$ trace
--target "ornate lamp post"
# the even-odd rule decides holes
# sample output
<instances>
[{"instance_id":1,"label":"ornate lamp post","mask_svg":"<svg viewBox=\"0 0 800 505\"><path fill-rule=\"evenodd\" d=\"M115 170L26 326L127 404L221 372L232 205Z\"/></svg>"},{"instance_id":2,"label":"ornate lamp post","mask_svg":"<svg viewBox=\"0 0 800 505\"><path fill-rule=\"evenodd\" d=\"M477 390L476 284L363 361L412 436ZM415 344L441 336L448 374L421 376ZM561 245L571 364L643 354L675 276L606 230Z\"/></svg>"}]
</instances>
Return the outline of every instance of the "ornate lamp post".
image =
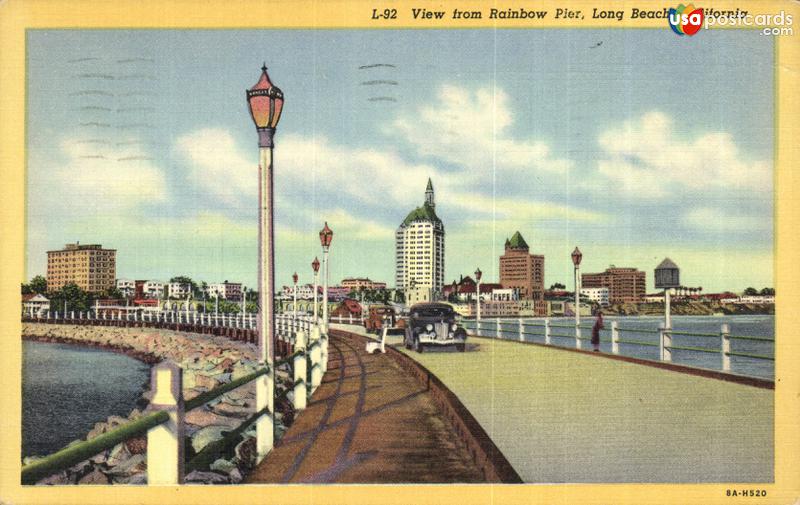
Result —
<instances>
[{"instance_id":1,"label":"ornate lamp post","mask_svg":"<svg viewBox=\"0 0 800 505\"><path fill-rule=\"evenodd\" d=\"M581 348L580 313L580 291L581 287L580 268L580 264L582 260L582 254L577 245L571 255L574 268L575 303L575 328L576 348Z\"/></svg>"},{"instance_id":2,"label":"ornate lamp post","mask_svg":"<svg viewBox=\"0 0 800 505\"><path fill-rule=\"evenodd\" d=\"M482 274L481 270L478 267L475 272L474 272L477 284L476 287L476 296L477 294L476 303L476 321L480 321L481 317L481 311L480 313L481 306L481 302L480 289Z\"/></svg>"},{"instance_id":3,"label":"ornate lamp post","mask_svg":"<svg viewBox=\"0 0 800 505\"><path fill-rule=\"evenodd\" d=\"M319 235L323 251L323 316L322 314L323 323L326 329L325 333L327 334L328 316L328 276L329 278L328 256L329 248L333 237L333 233L326 221L324 227L320 232Z\"/></svg>"},{"instance_id":4,"label":"ornate lamp post","mask_svg":"<svg viewBox=\"0 0 800 505\"><path fill-rule=\"evenodd\" d=\"M311 265L314 273L313 278L313 291L314 301L313 310L314 324L318 324L318 274L320 266L319 260L315 256L315 258Z\"/></svg>"},{"instance_id":5,"label":"ornate lamp post","mask_svg":"<svg viewBox=\"0 0 800 505\"><path fill-rule=\"evenodd\" d=\"M257 440L257 461L261 461L272 448L274 443L274 344L274 265L273 200L273 152L275 131L283 109L284 97L282 91L272 84L264 64L258 82L246 92L250 113L258 134L259 158L259 314L259 360L261 365L269 368L269 373L259 377L256 382L256 411L266 409L266 413L256 422Z\"/></svg>"},{"instance_id":6,"label":"ornate lamp post","mask_svg":"<svg viewBox=\"0 0 800 505\"><path fill-rule=\"evenodd\" d=\"M298 293L297 295L298 281L298 274L295 272L292 277L293 281L293 318L297 318L297 299Z\"/></svg>"}]
</instances>

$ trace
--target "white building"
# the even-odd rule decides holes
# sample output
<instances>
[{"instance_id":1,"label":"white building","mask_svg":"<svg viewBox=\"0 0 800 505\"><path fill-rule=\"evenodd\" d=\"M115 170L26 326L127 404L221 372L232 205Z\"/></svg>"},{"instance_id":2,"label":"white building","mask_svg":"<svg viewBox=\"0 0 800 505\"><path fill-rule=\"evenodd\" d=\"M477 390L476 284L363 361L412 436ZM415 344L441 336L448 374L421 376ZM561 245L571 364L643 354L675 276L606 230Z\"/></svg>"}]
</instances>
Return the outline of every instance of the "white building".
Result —
<instances>
[{"instance_id":1,"label":"white building","mask_svg":"<svg viewBox=\"0 0 800 505\"><path fill-rule=\"evenodd\" d=\"M518 289L512 288L506 288L504 289L493 289L490 298L491 301L518 301L519 298L518 293ZM481 299L486 299L486 294L481 292Z\"/></svg>"},{"instance_id":2,"label":"white building","mask_svg":"<svg viewBox=\"0 0 800 505\"><path fill-rule=\"evenodd\" d=\"M167 287L168 293L169 298L186 298L191 292L191 285L187 283L174 282L170 282Z\"/></svg>"},{"instance_id":3,"label":"white building","mask_svg":"<svg viewBox=\"0 0 800 505\"><path fill-rule=\"evenodd\" d=\"M602 306L607 306L609 303L609 291L608 287L592 287L590 288L581 288L580 291L581 296L591 301L599 304Z\"/></svg>"},{"instance_id":4,"label":"white building","mask_svg":"<svg viewBox=\"0 0 800 505\"><path fill-rule=\"evenodd\" d=\"M405 289L405 301L407 306L411 306L418 303L424 303L432 301L431 288L426 286L416 286Z\"/></svg>"},{"instance_id":5,"label":"white building","mask_svg":"<svg viewBox=\"0 0 800 505\"><path fill-rule=\"evenodd\" d=\"M408 300L408 292L412 287L430 290L440 295L444 282L445 253L444 248L445 230L442 222L435 213L434 192L430 178L425 193L425 203L409 213L396 231L396 270L395 281L396 287L407 292L406 296Z\"/></svg>"},{"instance_id":6,"label":"white building","mask_svg":"<svg viewBox=\"0 0 800 505\"><path fill-rule=\"evenodd\" d=\"M297 289L297 293L298 299L309 300L313 299L314 294L313 285L307 284L302 285L298 284ZM293 299L294 295L294 285L289 286L283 286L281 296L278 298L285 299ZM318 299L321 299L322 287L318 285Z\"/></svg>"},{"instance_id":7,"label":"white building","mask_svg":"<svg viewBox=\"0 0 800 505\"><path fill-rule=\"evenodd\" d=\"M23 295L23 314L31 317L42 316L50 309L50 300L42 294L31 294L27 295Z\"/></svg>"},{"instance_id":8,"label":"white building","mask_svg":"<svg viewBox=\"0 0 800 505\"><path fill-rule=\"evenodd\" d=\"M130 279L116 279L116 289L120 291L125 297L130 297L134 295L135 291L135 281Z\"/></svg>"},{"instance_id":9,"label":"white building","mask_svg":"<svg viewBox=\"0 0 800 505\"><path fill-rule=\"evenodd\" d=\"M162 298L164 295L164 283L158 281L150 280L143 283L143 295L148 298Z\"/></svg>"},{"instance_id":10,"label":"white building","mask_svg":"<svg viewBox=\"0 0 800 505\"><path fill-rule=\"evenodd\" d=\"M236 301L241 301L242 297L242 283L231 283L226 280L222 283L209 284L206 291L211 298L215 298L218 297L225 300Z\"/></svg>"}]
</instances>

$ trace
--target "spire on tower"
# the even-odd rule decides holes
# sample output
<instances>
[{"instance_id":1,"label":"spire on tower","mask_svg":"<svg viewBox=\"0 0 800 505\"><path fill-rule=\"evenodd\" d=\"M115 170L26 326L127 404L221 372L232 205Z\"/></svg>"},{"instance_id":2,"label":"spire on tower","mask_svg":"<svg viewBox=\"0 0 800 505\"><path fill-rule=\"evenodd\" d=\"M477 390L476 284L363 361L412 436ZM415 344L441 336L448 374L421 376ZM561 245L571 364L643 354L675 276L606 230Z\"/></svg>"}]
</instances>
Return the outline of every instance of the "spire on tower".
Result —
<instances>
[{"instance_id":1,"label":"spire on tower","mask_svg":"<svg viewBox=\"0 0 800 505\"><path fill-rule=\"evenodd\" d=\"M425 204L435 209L434 192L432 182L429 177L425 193Z\"/></svg>"}]
</instances>

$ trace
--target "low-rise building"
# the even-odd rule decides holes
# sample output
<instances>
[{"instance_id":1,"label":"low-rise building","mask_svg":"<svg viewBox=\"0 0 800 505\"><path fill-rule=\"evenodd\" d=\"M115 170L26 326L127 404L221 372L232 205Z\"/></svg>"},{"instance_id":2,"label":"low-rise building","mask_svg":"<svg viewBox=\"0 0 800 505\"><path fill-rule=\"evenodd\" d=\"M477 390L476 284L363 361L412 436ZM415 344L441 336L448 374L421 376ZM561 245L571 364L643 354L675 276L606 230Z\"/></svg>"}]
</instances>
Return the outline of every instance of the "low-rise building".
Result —
<instances>
[{"instance_id":1,"label":"low-rise building","mask_svg":"<svg viewBox=\"0 0 800 505\"><path fill-rule=\"evenodd\" d=\"M519 317L520 309L520 302L516 300L489 300L487 301L481 301L481 317L484 318L509 317ZM473 301L469 304L470 308L470 316L476 316L477 305L475 301Z\"/></svg>"},{"instance_id":2,"label":"low-rise building","mask_svg":"<svg viewBox=\"0 0 800 505\"><path fill-rule=\"evenodd\" d=\"M314 289L312 284L304 284L302 285L298 284L297 289L297 295L298 299L309 300L313 299L314 295ZM282 288L280 298L290 300L294 298L294 285L290 286L283 286ZM321 299L322 287L318 286L317 289L318 295L318 299ZM329 291L329 298L330 296L330 289Z\"/></svg>"},{"instance_id":3,"label":"low-rise building","mask_svg":"<svg viewBox=\"0 0 800 505\"><path fill-rule=\"evenodd\" d=\"M735 303L742 304L753 304L757 305L770 304L775 304L775 299L774 295L745 295L740 297Z\"/></svg>"},{"instance_id":4,"label":"low-rise building","mask_svg":"<svg viewBox=\"0 0 800 505\"><path fill-rule=\"evenodd\" d=\"M385 282L373 281L368 278L346 278L342 280L340 285L351 290L375 290L386 289L387 285Z\"/></svg>"},{"instance_id":5,"label":"low-rise building","mask_svg":"<svg viewBox=\"0 0 800 505\"><path fill-rule=\"evenodd\" d=\"M116 279L115 285L117 290L125 297L132 297L135 292L135 281L131 279Z\"/></svg>"},{"instance_id":6,"label":"low-rise building","mask_svg":"<svg viewBox=\"0 0 800 505\"><path fill-rule=\"evenodd\" d=\"M42 294L35 293L33 294L28 294L22 295L22 309L24 315L32 317L43 316L50 308L50 300Z\"/></svg>"},{"instance_id":7,"label":"low-rise building","mask_svg":"<svg viewBox=\"0 0 800 505\"><path fill-rule=\"evenodd\" d=\"M191 286L189 283L171 282L167 285L168 297L171 298L186 298L191 292Z\"/></svg>"},{"instance_id":8,"label":"low-rise building","mask_svg":"<svg viewBox=\"0 0 800 505\"><path fill-rule=\"evenodd\" d=\"M152 280L148 280L143 283L142 288L143 296L146 298L158 299L164 297L164 283L159 281Z\"/></svg>"},{"instance_id":9,"label":"low-rise building","mask_svg":"<svg viewBox=\"0 0 800 505\"><path fill-rule=\"evenodd\" d=\"M220 283L209 284L206 290L207 294L212 298L218 298L230 301L242 301L242 283L233 283L226 280L224 282Z\"/></svg>"},{"instance_id":10,"label":"low-rise building","mask_svg":"<svg viewBox=\"0 0 800 505\"><path fill-rule=\"evenodd\" d=\"M606 287L592 287L588 288L581 288L580 292L581 298L587 299L602 306L607 306L609 303L609 289Z\"/></svg>"}]
</instances>

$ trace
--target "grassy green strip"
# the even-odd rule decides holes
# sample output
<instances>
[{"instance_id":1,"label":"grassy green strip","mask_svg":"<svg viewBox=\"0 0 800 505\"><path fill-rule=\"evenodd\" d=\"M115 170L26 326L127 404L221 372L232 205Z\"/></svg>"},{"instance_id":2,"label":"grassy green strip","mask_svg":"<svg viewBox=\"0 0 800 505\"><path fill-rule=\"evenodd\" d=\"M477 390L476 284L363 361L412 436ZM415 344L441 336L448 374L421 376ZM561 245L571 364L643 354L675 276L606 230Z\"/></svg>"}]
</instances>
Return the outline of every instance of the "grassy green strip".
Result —
<instances>
[{"instance_id":1,"label":"grassy green strip","mask_svg":"<svg viewBox=\"0 0 800 505\"><path fill-rule=\"evenodd\" d=\"M95 455L104 450L109 449L124 441L145 433L150 429L169 420L169 413L160 410L120 426L91 440L81 442L63 449L23 467L21 477L23 484L33 484L45 477L67 469Z\"/></svg>"},{"instance_id":2,"label":"grassy green strip","mask_svg":"<svg viewBox=\"0 0 800 505\"><path fill-rule=\"evenodd\" d=\"M215 399L225 393L242 386L254 380L259 377L268 373L269 369L267 366L257 371L229 382L211 390L203 393L185 402L184 408L187 412L199 407Z\"/></svg>"},{"instance_id":3,"label":"grassy green strip","mask_svg":"<svg viewBox=\"0 0 800 505\"><path fill-rule=\"evenodd\" d=\"M774 357L767 356L763 355L751 354L747 353L735 352L731 351L726 353L726 355L731 356L736 356L745 357L764 360L774 361Z\"/></svg>"},{"instance_id":4,"label":"grassy green strip","mask_svg":"<svg viewBox=\"0 0 800 505\"><path fill-rule=\"evenodd\" d=\"M186 464L185 473L188 474L195 470L207 470L212 463L223 453L236 443L240 435L254 422L260 417L268 412L268 408L264 408L244 421L234 430L226 433L222 439L210 443L205 447L191 460Z\"/></svg>"},{"instance_id":5,"label":"grassy green strip","mask_svg":"<svg viewBox=\"0 0 800 505\"><path fill-rule=\"evenodd\" d=\"M690 351L702 352L718 354L721 352L719 349L712 349L699 347L683 346L664 346L668 349L672 349Z\"/></svg>"}]
</instances>

